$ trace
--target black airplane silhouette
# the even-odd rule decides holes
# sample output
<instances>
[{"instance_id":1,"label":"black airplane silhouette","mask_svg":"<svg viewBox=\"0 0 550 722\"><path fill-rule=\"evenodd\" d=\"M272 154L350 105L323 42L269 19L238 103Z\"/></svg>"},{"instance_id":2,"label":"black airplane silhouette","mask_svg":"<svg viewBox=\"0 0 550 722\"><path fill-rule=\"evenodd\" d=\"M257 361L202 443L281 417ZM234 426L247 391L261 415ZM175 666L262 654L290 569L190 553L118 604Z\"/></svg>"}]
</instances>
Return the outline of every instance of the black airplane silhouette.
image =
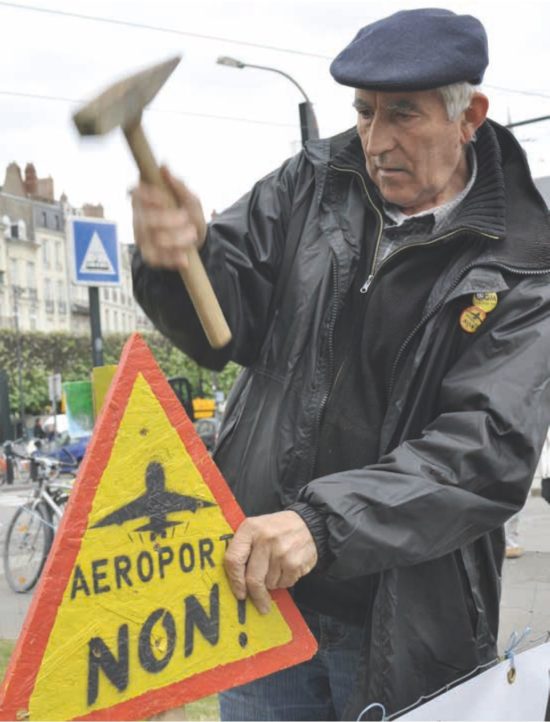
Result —
<instances>
[{"instance_id":1,"label":"black airplane silhouette","mask_svg":"<svg viewBox=\"0 0 550 722\"><path fill-rule=\"evenodd\" d=\"M102 527L115 524L120 525L128 521L142 517L150 517L150 521L145 525L138 527L133 531L151 533L151 540L154 540L157 536L166 537L166 530L183 522L166 520L168 513L185 510L195 512L201 508L216 506L214 503L195 497L167 491L165 487L165 475L163 465L155 461L148 464L145 477L146 493L109 514L95 524L92 528Z\"/></svg>"}]
</instances>

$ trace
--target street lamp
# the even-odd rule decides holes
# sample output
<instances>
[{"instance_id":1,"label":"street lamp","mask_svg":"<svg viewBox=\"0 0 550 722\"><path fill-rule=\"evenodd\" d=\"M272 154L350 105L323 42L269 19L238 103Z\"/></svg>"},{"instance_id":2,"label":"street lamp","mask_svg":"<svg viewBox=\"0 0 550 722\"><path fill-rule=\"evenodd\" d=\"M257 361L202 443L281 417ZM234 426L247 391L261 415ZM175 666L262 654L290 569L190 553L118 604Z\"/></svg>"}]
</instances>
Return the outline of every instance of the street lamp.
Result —
<instances>
[{"instance_id":1,"label":"street lamp","mask_svg":"<svg viewBox=\"0 0 550 722\"><path fill-rule=\"evenodd\" d=\"M319 139L319 134L317 122L314 112L312 103L304 90L296 80L288 74L278 69L268 66L258 65L244 62L234 58L226 56L221 56L216 61L218 64L239 69L248 68L253 68L276 73L285 77L296 86L304 98L304 101L299 104L299 113L302 143L303 147L308 139Z\"/></svg>"}]
</instances>

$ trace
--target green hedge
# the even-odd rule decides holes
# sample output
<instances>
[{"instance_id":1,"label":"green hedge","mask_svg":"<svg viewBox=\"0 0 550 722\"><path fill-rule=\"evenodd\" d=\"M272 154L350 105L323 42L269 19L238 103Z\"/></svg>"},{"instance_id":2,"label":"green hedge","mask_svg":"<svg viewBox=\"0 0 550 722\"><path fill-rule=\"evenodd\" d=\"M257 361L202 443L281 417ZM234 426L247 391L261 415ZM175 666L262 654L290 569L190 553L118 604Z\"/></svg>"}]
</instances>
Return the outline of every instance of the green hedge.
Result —
<instances>
[{"instance_id":1,"label":"green hedge","mask_svg":"<svg viewBox=\"0 0 550 722\"><path fill-rule=\"evenodd\" d=\"M91 344L89 336L72 336L60 333L20 333L22 389L26 414L43 414L50 406L48 394L48 375L60 373L64 382L89 379L91 368ZM239 370L237 364L228 364L224 370L216 374L202 368L172 345L166 338L157 333L142 333L143 337L151 349L159 365L166 376L184 376L188 378L196 395L212 396L214 385L228 394ZM17 415L19 408L19 381L17 357L17 338L15 332L10 330L0 330L0 370L7 371L9 383L10 411ZM103 337L105 365L118 363L122 347L128 338L127 334L116 334Z\"/></svg>"}]
</instances>

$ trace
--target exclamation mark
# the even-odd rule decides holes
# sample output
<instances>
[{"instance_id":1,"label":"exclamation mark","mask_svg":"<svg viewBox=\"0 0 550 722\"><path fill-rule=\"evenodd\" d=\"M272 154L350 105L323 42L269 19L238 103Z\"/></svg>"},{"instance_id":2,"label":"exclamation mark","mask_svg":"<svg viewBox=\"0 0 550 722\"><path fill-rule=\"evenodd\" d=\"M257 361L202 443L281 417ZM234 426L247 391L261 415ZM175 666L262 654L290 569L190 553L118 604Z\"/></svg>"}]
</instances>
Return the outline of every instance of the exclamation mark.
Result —
<instances>
[{"instance_id":1,"label":"exclamation mark","mask_svg":"<svg viewBox=\"0 0 550 722\"><path fill-rule=\"evenodd\" d=\"M237 600L238 608L238 619L239 623L244 625L246 621L246 600ZM239 638L238 638L240 646L244 648L247 644L248 640L247 634L243 631L239 633Z\"/></svg>"}]
</instances>

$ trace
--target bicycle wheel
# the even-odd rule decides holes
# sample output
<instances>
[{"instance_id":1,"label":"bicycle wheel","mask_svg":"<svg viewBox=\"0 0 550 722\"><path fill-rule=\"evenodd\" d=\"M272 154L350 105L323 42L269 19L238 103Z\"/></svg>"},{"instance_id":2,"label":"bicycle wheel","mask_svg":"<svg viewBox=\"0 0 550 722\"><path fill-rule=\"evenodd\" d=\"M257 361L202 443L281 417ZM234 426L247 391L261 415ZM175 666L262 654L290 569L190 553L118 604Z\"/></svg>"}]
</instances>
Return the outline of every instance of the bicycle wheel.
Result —
<instances>
[{"instance_id":1,"label":"bicycle wheel","mask_svg":"<svg viewBox=\"0 0 550 722\"><path fill-rule=\"evenodd\" d=\"M30 503L18 508L9 526L4 545L3 561L6 579L13 592L24 593L33 588L40 576L53 540L53 534L50 508L46 504L40 503L34 508Z\"/></svg>"}]
</instances>

